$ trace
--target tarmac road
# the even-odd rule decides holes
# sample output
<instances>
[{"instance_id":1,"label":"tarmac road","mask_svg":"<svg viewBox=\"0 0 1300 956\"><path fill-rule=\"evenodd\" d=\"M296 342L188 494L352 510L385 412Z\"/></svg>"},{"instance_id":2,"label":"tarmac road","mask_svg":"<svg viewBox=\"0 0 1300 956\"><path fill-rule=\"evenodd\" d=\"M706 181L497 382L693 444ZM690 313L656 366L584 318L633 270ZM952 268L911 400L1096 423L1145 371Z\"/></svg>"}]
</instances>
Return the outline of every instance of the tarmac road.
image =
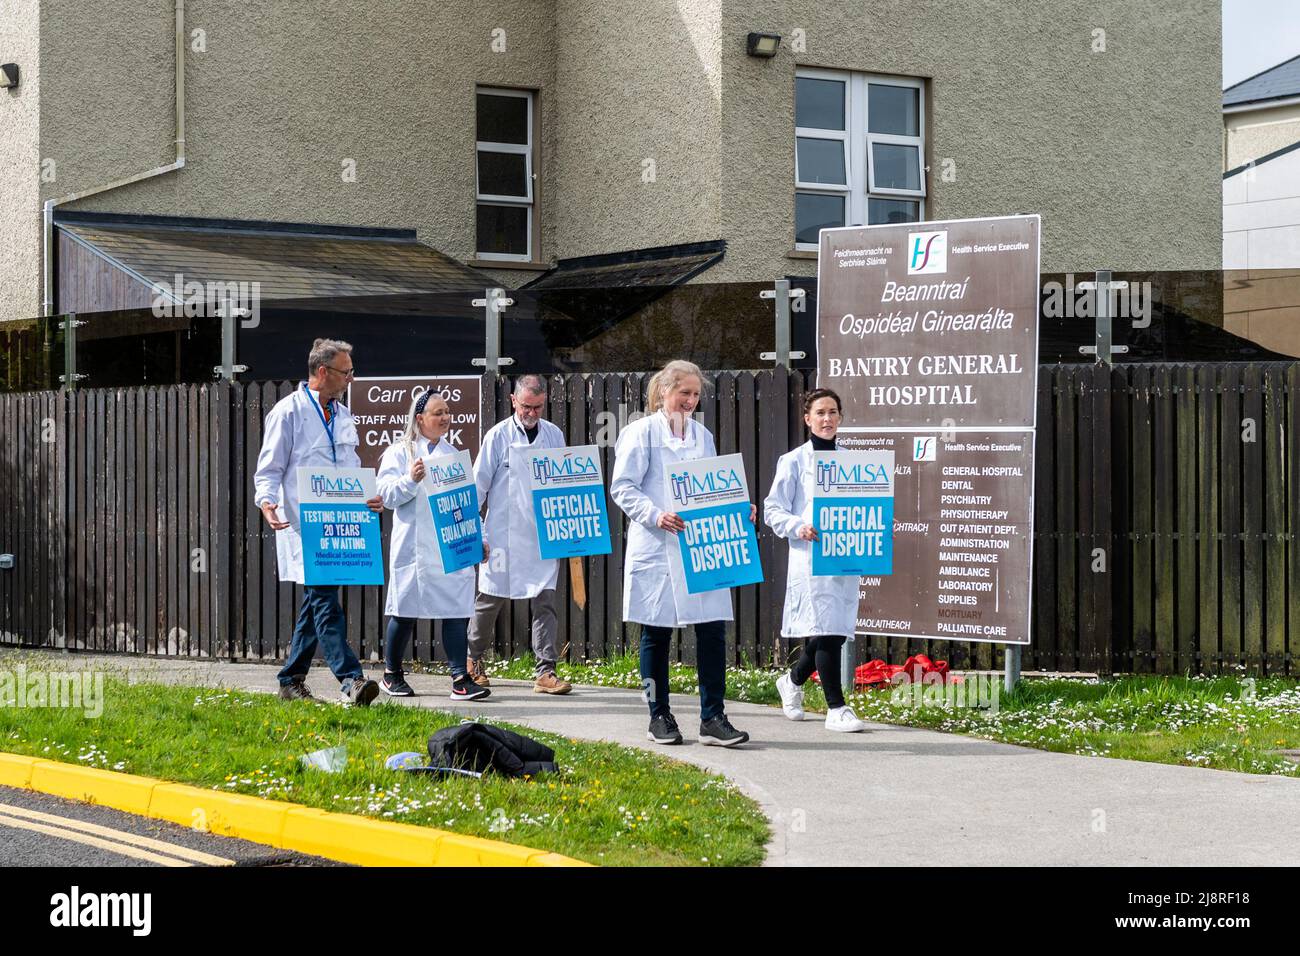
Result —
<instances>
[{"instance_id":1,"label":"tarmac road","mask_svg":"<svg viewBox=\"0 0 1300 956\"><path fill-rule=\"evenodd\" d=\"M205 866L335 866L343 864L241 840L199 832L179 825L21 789L0 787L0 866L61 866L87 868L120 867Z\"/></svg>"}]
</instances>

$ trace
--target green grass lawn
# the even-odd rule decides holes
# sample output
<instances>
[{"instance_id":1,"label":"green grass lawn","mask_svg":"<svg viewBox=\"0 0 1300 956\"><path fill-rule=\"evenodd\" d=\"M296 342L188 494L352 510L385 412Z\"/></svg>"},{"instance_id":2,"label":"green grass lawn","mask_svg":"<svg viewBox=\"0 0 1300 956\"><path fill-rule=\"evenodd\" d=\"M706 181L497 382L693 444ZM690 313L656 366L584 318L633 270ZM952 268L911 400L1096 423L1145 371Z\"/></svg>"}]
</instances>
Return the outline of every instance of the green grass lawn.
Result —
<instances>
[{"instance_id":1,"label":"green grass lawn","mask_svg":"<svg viewBox=\"0 0 1300 956\"><path fill-rule=\"evenodd\" d=\"M757 865L763 859L769 824L755 803L718 775L638 749L608 743L582 742L525 728L512 727L555 748L561 772L522 780L489 776L482 779L419 777L386 770L384 758L399 751L425 751L428 736L438 728L459 723L461 715L384 703L360 710L322 702L284 702L267 694L143 683L130 684L111 676L105 680L103 714L96 719L70 709L0 707L0 750L37 756L306 805L503 840L606 865ZM303 767L300 754L344 744L350 757L343 773L329 774ZM37 670L27 658L28 674Z\"/></svg>"},{"instance_id":2,"label":"green grass lawn","mask_svg":"<svg viewBox=\"0 0 1300 956\"><path fill-rule=\"evenodd\" d=\"M1138 676L1097 679L1024 679L1012 696L1001 696L996 710L920 705L889 689L858 692L847 701L866 720L934 729L1061 752L1179 764L1254 773L1300 776L1300 765L1278 752L1300 749L1300 681L1284 678ZM628 656L581 665L561 664L558 671L566 680L616 687L639 688L637 658ZM781 671L753 668L732 668L727 677L727 699L778 705L775 681ZM532 678L532 659L527 657L489 664L489 674L525 679ZM698 682L693 667L674 664L670 674L670 692L698 694ZM820 688L810 681L806 686L805 710L825 712L825 701Z\"/></svg>"}]
</instances>

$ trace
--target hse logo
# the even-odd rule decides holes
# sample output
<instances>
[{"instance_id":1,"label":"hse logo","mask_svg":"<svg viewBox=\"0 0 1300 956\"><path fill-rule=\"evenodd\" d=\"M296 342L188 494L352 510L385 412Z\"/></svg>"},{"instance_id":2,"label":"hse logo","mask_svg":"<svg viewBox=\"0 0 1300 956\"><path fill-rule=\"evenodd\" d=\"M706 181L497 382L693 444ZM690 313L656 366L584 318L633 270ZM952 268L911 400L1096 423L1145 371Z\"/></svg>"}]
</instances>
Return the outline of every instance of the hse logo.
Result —
<instances>
[{"instance_id":1,"label":"hse logo","mask_svg":"<svg viewBox=\"0 0 1300 956\"><path fill-rule=\"evenodd\" d=\"M533 457L531 461L533 477L538 483L545 485L552 480L564 478L581 478L598 475L598 467L593 458L587 455L575 455L571 453L559 458L553 458L549 456Z\"/></svg>"},{"instance_id":2,"label":"hse logo","mask_svg":"<svg viewBox=\"0 0 1300 956\"><path fill-rule=\"evenodd\" d=\"M693 498L729 491L743 487L743 480L734 469L723 468L701 474L683 473L671 473L671 492L674 499L682 505L688 505Z\"/></svg>"},{"instance_id":3,"label":"hse logo","mask_svg":"<svg viewBox=\"0 0 1300 956\"><path fill-rule=\"evenodd\" d=\"M913 444L913 461L936 461L937 440L934 436L914 437Z\"/></svg>"},{"instance_id":4,"label":"hse logo","mask_svg":"<svg viewBox=\"0 0 1300 956\"><path fill-rule=\"evenodd\" d=\"M442 484L464 478L466 471L462 462L457 461L452 463L444 465L432 464L427 469L427 473L431 481L435 484Z\"/></svg>"},{"instance_id":5,"label":"hse logo","mask_svg":"<svg viewBox=\"0 0 1300 956\"><path fill-rule=\"evenodd\" d=\"M346 495L361 494L365 491L361 479L354 477L341 477L313 474L310 480L312 492L317 495L341 494Z\"/></svg>"},{"instance_id":6,"label":"hse logo","mask_svg":"<svg viewBox=\"0 0 1300 956\"><path fill-rule=\"evenodd\" d=\"M946 273L947 231L909 233L907 275Z\"/></svg>"},{"instance_id":7,"label":"hse logo","mask_svg":"<svg viewBox=\"0 0 1300 956\"><path fill-rule=\"evenodd\" d=\"M880 463L857 464L845 466L833 461L816 463L816 482L821 489L828 492L837 487L848 486L854 487L867 486L885 491L890 490L890 477L884 465Z\"/></svg>"}]
</instances>

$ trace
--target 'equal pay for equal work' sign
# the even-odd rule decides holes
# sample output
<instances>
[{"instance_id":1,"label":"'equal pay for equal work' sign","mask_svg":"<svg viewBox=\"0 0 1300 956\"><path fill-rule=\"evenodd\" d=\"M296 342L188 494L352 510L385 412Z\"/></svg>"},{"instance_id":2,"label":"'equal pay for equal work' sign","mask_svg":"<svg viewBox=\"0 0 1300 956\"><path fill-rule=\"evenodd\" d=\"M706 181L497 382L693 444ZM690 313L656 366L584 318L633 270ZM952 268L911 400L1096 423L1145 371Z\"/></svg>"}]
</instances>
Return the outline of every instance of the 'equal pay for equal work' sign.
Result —
<instances>
[{"instance_id":1,"label":"'equal pay for equal work' sign","mask_svg":"<svg viewBox=\"0 0 1300 956\"><path fill-rule=\"evenodd\" d=\"M751 506L741 454L665 464L665 482L671 497L666 510L675 510L685 523L685 530L677 535L680 556L688 592L692 594L762 582L763 577L754 525L750 519Z\"/></svg>"},{"instance_id":2,"label":"'equal pay for equal work' sign","mask_svg":"<svg viewBox=\"0 0 1300 956\"><path fill-rule=\"evenodd\" d=\"M815 484L813 498L813 523L819 537L813 543L812 572L814 576L857 575L879 576L892 574L894 489L894 452L856 452L838 451L814 451Z\"/></svg>"},{"instance_id":3,"label":"'equal pay for equal work' sign","mask_svg":"<svg viewBox=\"0 0 1300 956\"><path fill-rule=\"evenodd\" d=\"M481 562L483 558L483 550L477 490L473 477L469 451L459 451L452 454L425 458L426 473L422 485L432 512L438 546L437 556L443 573L451 573Z\"/></svg>"},{"instance_id":4,"label":"'equal pay for equal work' sign","mask_svg":"<svg viewBox=\"0 0 1300 956\"><path fill-rule=\"evenodd\" d=\"M532 499L540 549L540 557L544 560L608 554L611 549L605 493L597 445L557 448L527 449L516 447L524 461Z\"/></svg>"},{"instance_id":5,"label":"'equal pay for equal work' sign","mask_svg":"<svg viewBox=\"0 0 1300 956\"><path fill-rule=\"evenodd\" d=\"M298 468L300 528L306 586L384 584L384 573L379 514L370 511L365 502L376 495L375 470L366 468Z\"/></svg>"}]
</instances>

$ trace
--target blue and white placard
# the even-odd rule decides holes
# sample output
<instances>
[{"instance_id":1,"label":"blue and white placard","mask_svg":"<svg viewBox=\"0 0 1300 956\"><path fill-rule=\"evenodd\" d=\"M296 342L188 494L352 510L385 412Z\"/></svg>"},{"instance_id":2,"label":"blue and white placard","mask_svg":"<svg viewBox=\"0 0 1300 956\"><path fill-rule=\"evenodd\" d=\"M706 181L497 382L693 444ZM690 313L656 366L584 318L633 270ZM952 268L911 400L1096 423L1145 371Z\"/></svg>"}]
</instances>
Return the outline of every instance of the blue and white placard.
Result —
<instances>
[{"instance_id":1,"label":"blue and white placard","mask_svg":"<svg viewBox=\"0 0 1300 956\"><path fill-rule=\"evenodd\" d=\"M375 469L362 468L301 467L298 471L299 513L305 583L312 586L384 584L384 571L379 514L371 511L365 501L376 496Z\"/></svg>"},{"instance_id":2,"label":"blue and white placard","mask_svg":"<svg viewBox=\"0 0 1300 956\"><path fill-rule=\"evenodd\" d=\"M813 499L813 526L819 534L813 545L812 575L817 576L859 575L879 576L892 574L894 493L894 452L858 451L814 451L815 485Z\"/></svg>"},{"instance_id":3,"label":"blue and white placard","mask_svg":"<svg viewBox=\"0 0 1300 956\"><path fill-rule=\"evenodd\" d=\"M540 557L544 560L608 554L611 550L605 488L603 482L599 451L595 445L558 448L517 448L526 470L538 534Z\"/></svg>"},{"instance_id":4,"label":"blue and white placard","mask_svg":"<svg viewBox=\"0 0 1300 956\"><path fill-rule=\"evenodd\" d=\"M451 573L479 563L484 559L477 490L468 451L459 451L452 454L437 455L424 459L426 471L422 486L432 512L438 548L435 556L441 564L443 573Z\"/></svg>"},{"instance_id":5,"label":"blue and white placard","mask_svg":"<svg viewBox=\"0 0 1300 956\"><path fill-rule=\"evenodd\" d=\"M761 582L763 575L758 552L756 531L751 518L751 504L741 454L665 464L665 484L671 496L664 509L677 513L685 523L685 530L676 535L679 551L670 551L680 563L689 594L693 594Z\"/></svg>"}]
</instances>

